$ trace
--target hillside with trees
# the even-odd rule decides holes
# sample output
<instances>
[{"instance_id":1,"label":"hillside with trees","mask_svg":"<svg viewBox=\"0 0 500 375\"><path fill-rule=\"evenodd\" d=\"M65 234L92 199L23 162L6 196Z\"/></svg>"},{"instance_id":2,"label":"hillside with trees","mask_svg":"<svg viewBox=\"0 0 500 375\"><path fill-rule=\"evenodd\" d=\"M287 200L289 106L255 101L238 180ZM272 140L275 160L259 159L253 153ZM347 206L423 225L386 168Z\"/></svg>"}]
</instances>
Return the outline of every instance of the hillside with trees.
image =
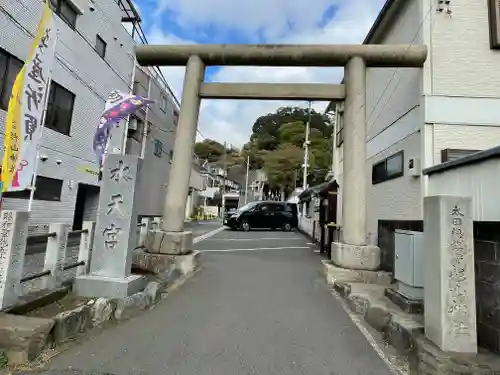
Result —
<instances>
[{"instance_id":1,"label":"hillside with trees","mask_svg":"<svg viewBox=\"0 0 500 375\"><path fill-rule=\"evenodd\" d=\"M228 168L244 170L246 157L249 156L251 169L263 169L268 177L269 183L272 189L284 188L289 191L302 184L302 168L304 153L303 145L305 141L306 125L309 117L307 109L295 107L283 107L272 113L261 116L255 121L249 141L243 147L241 151L229 148L225 150L222 144L213 140L205 140L195 145L195 153L201 158L222 166L224 153L226 153L226 161ZM327 116L312 110L310 126L309 169L308 184L313 185L323 182L330 168L332 157L332 126Z\"/></svg>"}]
</instances>

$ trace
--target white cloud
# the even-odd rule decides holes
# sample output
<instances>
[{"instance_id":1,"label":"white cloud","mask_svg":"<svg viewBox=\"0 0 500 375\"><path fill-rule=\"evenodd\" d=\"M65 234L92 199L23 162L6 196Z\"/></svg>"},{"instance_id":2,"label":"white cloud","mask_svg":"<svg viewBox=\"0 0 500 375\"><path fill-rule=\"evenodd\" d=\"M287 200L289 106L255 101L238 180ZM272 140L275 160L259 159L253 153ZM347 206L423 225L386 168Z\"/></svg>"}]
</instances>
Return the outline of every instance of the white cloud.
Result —
<instances>
[{"instance_id":1,"label":"white cloud","mask_svg":"<svg viewBox=\"0 0 500 375\"><path fill-rule=\"evenodd\" d=\"M249 34L261 32L269 43L298 44L344 44L361 43L385 0L316 0L312 1L296 0L259 0L249 1L219 0L158 0L159 10L169 7L178 15L180 24L188 24L193 27L211 24L235 28ZM200 115L199 128L206 137L241 145L248 140L255 119L284 105L294 105L307 106L307 102L246 101L211 100L203 102ZM344 74L341 68L291 68L223 67L210 79L220 82L291 82L338 83ZM164 32L159 28L153 28L147 36L151 44L187 44L192 42ZM166 67L161 68L173 90L180 99L185 68ZM333 4L338 7L334 18L321 28L317 26L327 8ZM313 103L316 109L323 110L327 103ZM289 25L293 25L291 32Z\"/></svg>"}]
</instances>

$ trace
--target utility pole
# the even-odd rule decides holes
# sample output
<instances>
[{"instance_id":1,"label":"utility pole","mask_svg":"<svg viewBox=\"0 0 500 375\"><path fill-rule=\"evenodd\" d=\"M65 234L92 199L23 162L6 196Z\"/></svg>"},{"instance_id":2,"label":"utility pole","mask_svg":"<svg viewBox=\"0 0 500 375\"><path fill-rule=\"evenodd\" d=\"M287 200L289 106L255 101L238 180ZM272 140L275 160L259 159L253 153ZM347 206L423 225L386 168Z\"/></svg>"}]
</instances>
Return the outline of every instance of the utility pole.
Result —
<instances>
[{"instance_id":1,"label":"utility pole","mask_svg":"<svg viewBox=\"0 0 500 375\"><path fill-rule=\"evenodd\" d=\"M338 116L338 111L339 105L338 102L335 106L334 113L332 117L332 126L333 130L332 137L332 167L331 169L332 173L332 177L336 177L335 174L336 170L336 147L337 139L336 141L337 127L337 122L339 121Z\"/></svg>"},{"instance_id":2,"label":"utility pole","mask_svg":"<svg viewBox=\"0 0 500 375\"><path fill-rule=\"evenodd\" d=\"M249 156L247 156L246 165L246 174L245 191L245 204L247 204L248 200L248 192L249 174Z\"/></svg>"},{"instance_id":3,"label":"utility pole","mask_svg":"<svg viewBox=\"0 0 500 375\"><path fill-rule=\"evenodd\" d=\"M222 194L221 192L222 200L222 219L224 218L225 210L225 200L224 196L226 188L226 183L227 163L227 153L226 142L224 142L223 164L223 175Z\"/></svg>"},{"instance_id":4,"label":"utility pole","mask_svg":"<svg viewBox=\"0 0 500 375\"><path fill-rule=\"evenodd\" d=\"M311 112L311 101L309 101L308 118L308 120L306 124L306 131L304 149L305 147L304 155L303 176L303 190L307 189L308 166L309 158L309 134L310 130Z\"/></svg>"}]
</instances>

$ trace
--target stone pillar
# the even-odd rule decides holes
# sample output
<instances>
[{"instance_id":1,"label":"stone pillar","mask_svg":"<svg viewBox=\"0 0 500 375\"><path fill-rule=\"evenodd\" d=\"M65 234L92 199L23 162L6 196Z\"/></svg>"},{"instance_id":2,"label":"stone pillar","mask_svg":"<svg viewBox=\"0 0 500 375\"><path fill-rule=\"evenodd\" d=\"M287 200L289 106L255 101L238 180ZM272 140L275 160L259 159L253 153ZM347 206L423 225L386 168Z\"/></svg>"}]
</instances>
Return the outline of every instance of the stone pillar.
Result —
<instances>
[{"instance_id":1,"label":"stone pillar","mask_svg":"<svg viewBox=\"0 0 500 375\"><path fill-rule=\"evenodd\" d=\"M53 233L56 234L48 238L45 257L44 270L49 270L51 274L43 278L43 282L44 288L52 289L61 285L63 280L63 268L65 264L67 243L70 226L69 224L49 224L49 233Z\"/></svg>"},{"instance_id":2,"label":"stone pillar","mask_svg":"<svg viewBox=\"0 0 500 375\"><path fill-rule=\"evenodd\" d=\"M137 215L134 208L137 193L137 174L141 160L135 155L127 155L109 154L105 159L103 175L103 183L100 194L96 227L89 274L76 277L75 285L76 293L81 296L116 298L124 297L140 291L145 285L145 279L137 275L131 275L132 253L137 243Z\"/></svg>"},{"instance_id":3,"label":"stone pillar","mask_svg":"<svg viewBox=\"0 0 500 375\"><path fill-rule=\"evenodd\" d=\"M179 119L175 141L173 163L170 171L169 180L163 214L164 218L161 229L149 231L146 247L148 252L153 253L171 254L175 255L182 254L192 251L192 232L183 232L186 205L189 188L190 175L192 166L194 146L196 138L196 134L200 103L199 89L204 77L205 65L198 56L191 56L187 63L182 95Z\"/></svg>"},{"instance_id":4,"label":"stone pillar","mask_svg":"<svg viewBox=\"0 0 500 375\"><path fill-rule=\"evenodd\" d=\"M0 311L17 303L19 295L21 294L21 287L20 283L22 276L28 230L28 223L29 213L17 211L2 211L0 214Z\"/></svg>"},{"instance_id":5,"label":"stone pillar","mask_svg":"<svg viewBox=\"0 0 500 375\"><path fill-rule=\"evenodd\" d=\"M91 250L93 246L93 241L95 230L95 222L91 221L84 221L82 227L83 233L82 231L79 249L78 262L85 262L85 264L77 267L76 274L78 276L87 275L90 269Z\"/></svg>"},{"instance_id":6,"label":"stone pillar","mask_svg":"<svg viewBox=\"0 0 500 375\"><path fill-rule=\"evenodd\" d=\"M475 274L472 208L472 199L463 197L443 196L424 197L424 232L425 236L424 275L425 335L444 351L468 353L477 353Z\"/></svg>"},{"instance_id":7,"label":"stone pillar","mask_svg":"<svg viewBox=\"0 0 500 375\"><path fill-rule=\"evenodd\" d=\"M361 57L353 57L347 64L345 68L345 74L346 96L344 112L344 156L342 200L342 215L343 243L332 243L332 261L338 266L351 269L377 270L380 265L380 249L375 246L368 245L366 217L367 200L366 195L367 188L366 167L366 65Z\"/></svg>"},{"instance_id":8,"label":"stone pillar","mask_svg":"<svg viewBox=\"0 0 500 375\"><path fill-rule=\"evenodd\" d=\"M141 222L139 232L139 236L138 247L144 247L146 241L148 230L149 232L151 222L151 218L147 217L141 218Z\"/></svg>"}]
</instances>

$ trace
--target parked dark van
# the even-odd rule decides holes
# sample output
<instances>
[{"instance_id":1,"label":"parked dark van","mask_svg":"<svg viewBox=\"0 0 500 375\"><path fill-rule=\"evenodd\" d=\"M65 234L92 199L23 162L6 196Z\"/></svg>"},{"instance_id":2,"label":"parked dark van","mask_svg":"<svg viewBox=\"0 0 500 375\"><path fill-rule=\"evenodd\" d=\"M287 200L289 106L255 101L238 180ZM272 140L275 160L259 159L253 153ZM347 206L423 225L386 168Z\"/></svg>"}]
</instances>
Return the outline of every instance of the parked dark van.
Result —
<instances>
[{"instance_id":1,"label":"parked dark van","mask_svg":"<svg viewBox=\"0 0 500 375\"><path fill-rule=\"evenodd\" d=\"M238 209L236 212L226 219L224 217L224 224L234 230L240 230L248 231L252 229L280 229L286 231L290 231L297 227L298 222L296 205L290 203L271 201L256 201L247 204Z\"/></svg>"}]
</instances>

